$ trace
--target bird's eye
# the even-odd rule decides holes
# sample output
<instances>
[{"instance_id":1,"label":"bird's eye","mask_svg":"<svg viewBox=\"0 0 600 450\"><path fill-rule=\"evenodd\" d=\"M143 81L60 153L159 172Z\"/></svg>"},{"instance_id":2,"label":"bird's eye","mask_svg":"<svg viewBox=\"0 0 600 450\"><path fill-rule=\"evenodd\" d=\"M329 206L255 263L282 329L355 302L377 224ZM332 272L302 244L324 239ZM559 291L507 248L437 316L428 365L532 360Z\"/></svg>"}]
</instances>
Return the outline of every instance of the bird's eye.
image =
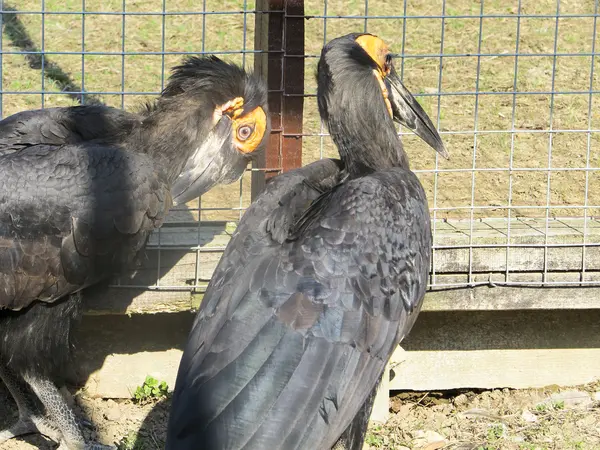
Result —
<instances>
[{"instance_id":1,"label":"bird's eye","mask_svg":"<svg viewBox=\"0 0 600 450\"><path fill-rule=\"evenodd\" d=\"M254 130L253 126L247 125L243 125L238 128L237 132L237 136L239 140L244 141L248 139L252 134Z\"/></svg>"}]
</instances>

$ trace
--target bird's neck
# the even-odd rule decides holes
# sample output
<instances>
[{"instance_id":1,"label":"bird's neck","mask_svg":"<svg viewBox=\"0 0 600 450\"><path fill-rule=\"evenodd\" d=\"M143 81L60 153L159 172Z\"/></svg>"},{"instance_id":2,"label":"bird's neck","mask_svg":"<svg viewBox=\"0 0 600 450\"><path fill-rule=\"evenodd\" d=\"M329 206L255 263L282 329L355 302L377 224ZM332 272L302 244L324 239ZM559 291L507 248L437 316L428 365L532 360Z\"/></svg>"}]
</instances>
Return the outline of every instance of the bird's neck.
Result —
<instances>
[{"instance_id":1,"label":"bird's neck","mask_svg":"<svg viewBox=\"0 0 600 450\"><path fill-rule=\"evenodd\" d=\"M203 140L203 135L208 127L208 123L203 123L202 119L193 114L184 115L184 114L155 111L148 114L131 135L130 143L138 152L146 154L151 157L164 179L169 183L173 183L182 170L186 162L192 155L199 142ZM210 120L206 117L205 121Z\"/></svg>"},{"instance_id":2,"label":"bird's neck","mask_svg":"<svg viewBox=\"0 0 600 450\"><path fill-rule=\"evenodd\" d=\"M333 139L338 148L341 157L349 174L353 178L377 171L397 167L409 170L409 162L391 118L388 123L382 123L378 128L362 127L349 127L346 123L330 118L329 129Z\"/></svg>"}]
</instances>

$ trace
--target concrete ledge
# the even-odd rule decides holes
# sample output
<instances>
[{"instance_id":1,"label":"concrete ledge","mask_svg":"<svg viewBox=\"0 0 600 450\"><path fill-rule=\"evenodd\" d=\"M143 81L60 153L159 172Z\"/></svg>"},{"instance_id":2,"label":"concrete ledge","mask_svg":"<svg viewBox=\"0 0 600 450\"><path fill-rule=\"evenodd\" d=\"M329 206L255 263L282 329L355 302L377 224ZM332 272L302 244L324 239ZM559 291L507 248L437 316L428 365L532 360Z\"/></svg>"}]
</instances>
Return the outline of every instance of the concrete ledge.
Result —
<instances>
[{"instance_id":1,"label":"concrete ledge","mask_svg":"<svg viewBox=\"0 0 600 450\"><path fill-rule=\"evenodd\" d=\"M560 309L564 310L600 308L600 287L564 287L548 288L479 286L474 288L467 288L431 291L426 294L422 311L492 311L542 309ZM144 314L187 312L196 310L202 301L203 293L195 294L185 291L162 291L137 288L110 288L106 286L95 286L85 291L85 314L95 316L99 315Z\"/></svg>"},{"instance_id":2,"label":"concrete ledge","mask_svg":"<svg viewBox=\"0 0 600 450\"><path fill-rule=\"evenodd\" d=\"M573 311L546 311L542 310L490 312L423 312L410 335L392 360L389 390L435 390L440 389L512 387L516 388L537 387L551 384L570 385L589 382L600 377L600 309ZM78 378L90 395L111 398L126 398L150 374L174 386L178 364L193 318L189 313L137 316L107 316L85 317L78 330L79 343L77 357L80 374Z\"/></svg>"},{"instance_id":3,"label":"concrete ledge","mask_svg":"<svg viewBox=\"0 0 600 450\"><path fill-rule=\"evenodd\" d=\"M76 348L77 377L72 382L83 387L90 396L108 398L129 398L137 386L141 385L148 374L165 381L173 388L183 348L192 325L194 315L190 313L178 313L176 314L160 314L128 317L123 315L117 316L84 317L76 331L77 349Z\"/></svg>"}]
</instances>

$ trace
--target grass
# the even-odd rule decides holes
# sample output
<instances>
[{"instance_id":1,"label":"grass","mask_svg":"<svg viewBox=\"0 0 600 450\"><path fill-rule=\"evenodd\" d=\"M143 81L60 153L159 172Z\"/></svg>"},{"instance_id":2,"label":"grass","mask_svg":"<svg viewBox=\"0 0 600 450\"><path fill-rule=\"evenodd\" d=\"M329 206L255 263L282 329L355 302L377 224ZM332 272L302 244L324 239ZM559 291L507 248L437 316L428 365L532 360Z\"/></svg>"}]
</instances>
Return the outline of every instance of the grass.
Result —
<instances>
[{"instance_id":1,"label":"grass","mask_svg":"<svg viewBox=\"0 0 600 450\"><path fill-rule=\"evenodd\" d=\"M144 450L146 447L144 440L140 438L140 436L135 431L131 431L120 440L117 446L118 450Z\"/></svg>"},{"instance_id":2,"label":"grass","mask_svg":"<svg viewBox=\"0 0 600 450\"><path fill-rule=\"evenodd\" d=\"M517 22L517 1L488 0L483 5L484 19L466 16L480 15L482 2L468 0L447 1L446 18L370 19L367 28L390 43L393 51L408 56L395 62L408 88L415 94L439 127L452 156L449 161L437 161L442 172L434 176L435 153L411 133L402 138L429 196L430 207L446 208L437 212L435 217L470 217L470 206L496 207L473 212L475 217L506 217L509 200L513 206L551 206L550 216L584 216L582 208L564 208L584 205L587 186L587 205L600 205L600 172L575 169L600 166L600 133L547 133L548 129L583 130L600 128L600 100L585 94L551 94L547 92L582 92L600 89L600 57L595 57L593 78L590 73L594 18L523 18ZM46 54L43 59L45 77L41 77L42 57L38 55L4 54L2 64L2 89L20 93L3 95L2 112L4 116L26 109L77 104L78 96L60 94L64 89L77 91L83 86L90 93L85 101L99 100L113 106L133 109L152 96L133 94L159 92L171 67L182 59L180 55L123 55L119 52L159 52L163 49L162 38L163 17L155 15L85 15L44 15L42 43L42 14L5 14L3 44L5 51L81 52L83 29L87 54ZM209 0L206 9L229 14L164 16L164 50L168 52L235 52L253 49L255 15L238 13L256 8L253 0ZM315 93L314 74L318 55L324 42L340 34L364 29L364 19L312 18L306 21L306 93ZM223 211L202 211L203 219L236 220L240 213L230 209L248 206L250 199L249 174L241 182L216 189L202 199L202 208L223 208ZM328 136L324 138L314 97L304 99L303 163L338 154ZM365 15L364 0L328 0L327 15ZM408 16L440 16L442 1L407 0L406 11ZM369 16L402 15L402 4L391 0L369 1ZM522 14L556 14L555 0L522 1ZM162 0L126 0L126 11L137 13L162 11ZM593 14L594 2L576 0L561 3L561 14ZM121 12L122 0L86 0L87 11ZM45 0L46 11L81 11L81 1ZM193 0L166 0L166 12L198 11L201 7ZM306 0L306 15L324 15L324 1ZM228 60L253 67L253 53L224 55ZM19 0L20 10L40 11L41 0ZM520 207L512 215L545 216L545 210ZM558 53L577 55L553 57L555 44ZM599 209L591 208L587 215L599 215ZM596 35L596 52L600 46L600 32ZM547 172L548 167L571 169ZM444 55L440 78L440 50ZM121 94L100 94L96 92L125 92ZM526 55L515 59L517 44L519 53Z\"/></svg>"},{"instance_id":3,"label":"grass","mask_svg":"<svg viewBox=\"0 0 600 450\"><path fill-rule=\"evenodd\" d=\"M168 395L168 384L164 381L160 381L149 375L148 375L142 385L137 387L133 395L134 402L142 404L164 398Z\"/></svg>"}]
</instances>

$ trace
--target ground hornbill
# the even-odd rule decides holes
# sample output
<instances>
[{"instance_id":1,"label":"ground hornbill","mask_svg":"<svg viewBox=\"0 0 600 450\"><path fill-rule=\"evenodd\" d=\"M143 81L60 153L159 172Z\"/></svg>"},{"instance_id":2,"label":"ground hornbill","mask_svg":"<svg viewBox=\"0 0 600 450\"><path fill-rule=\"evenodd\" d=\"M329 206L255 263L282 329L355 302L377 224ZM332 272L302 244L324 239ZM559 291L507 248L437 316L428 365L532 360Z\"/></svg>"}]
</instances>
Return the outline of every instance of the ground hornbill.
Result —
<instances>
[{"instance_id":1,"label":"ground hornbill","mask_svg":"<svg viewBox=\"0 0 600 450\"><path fill-rule=\"evenodd\" d=\"M71 326L80 314L82 289L129 267L144 246L152 230L160 227L173 202L182 203L203 193L216 184L232 182L242 175L250 156L265 146L269 128L266 88L261 80L215 57L191 57L175 68L161 97L138 113L132 114L101 106L85 106L21 112L0 122L0 377L14 397L19 411L19 422L0 433L0 443L22 434L41 432L68 449L97 448L95 444L86 444L74 414L57 389L70 362Z\"/></svg>"},{"instance_id":2,"label":"ground hornbill","mask_svg":"<svg viewBox=\"0 0 600 450\"><path fill-rule=\"evenodd\" d=\"M376 386L393 351L413 326L425 293L430 262L431 232L427 200L419 179L410 171L408 159L394 125L394 120L410 128L443 156L448 156L440 137L427 115L400 81L386 43L371 34L351 34L330 41L322 50L317 72L319 110L340 153L341 160L322 160L276 177L244 214L209 284L188 339L178 373L167 433L167 450L277 450L361 449Z\"/></svg>"}]
</instances>

